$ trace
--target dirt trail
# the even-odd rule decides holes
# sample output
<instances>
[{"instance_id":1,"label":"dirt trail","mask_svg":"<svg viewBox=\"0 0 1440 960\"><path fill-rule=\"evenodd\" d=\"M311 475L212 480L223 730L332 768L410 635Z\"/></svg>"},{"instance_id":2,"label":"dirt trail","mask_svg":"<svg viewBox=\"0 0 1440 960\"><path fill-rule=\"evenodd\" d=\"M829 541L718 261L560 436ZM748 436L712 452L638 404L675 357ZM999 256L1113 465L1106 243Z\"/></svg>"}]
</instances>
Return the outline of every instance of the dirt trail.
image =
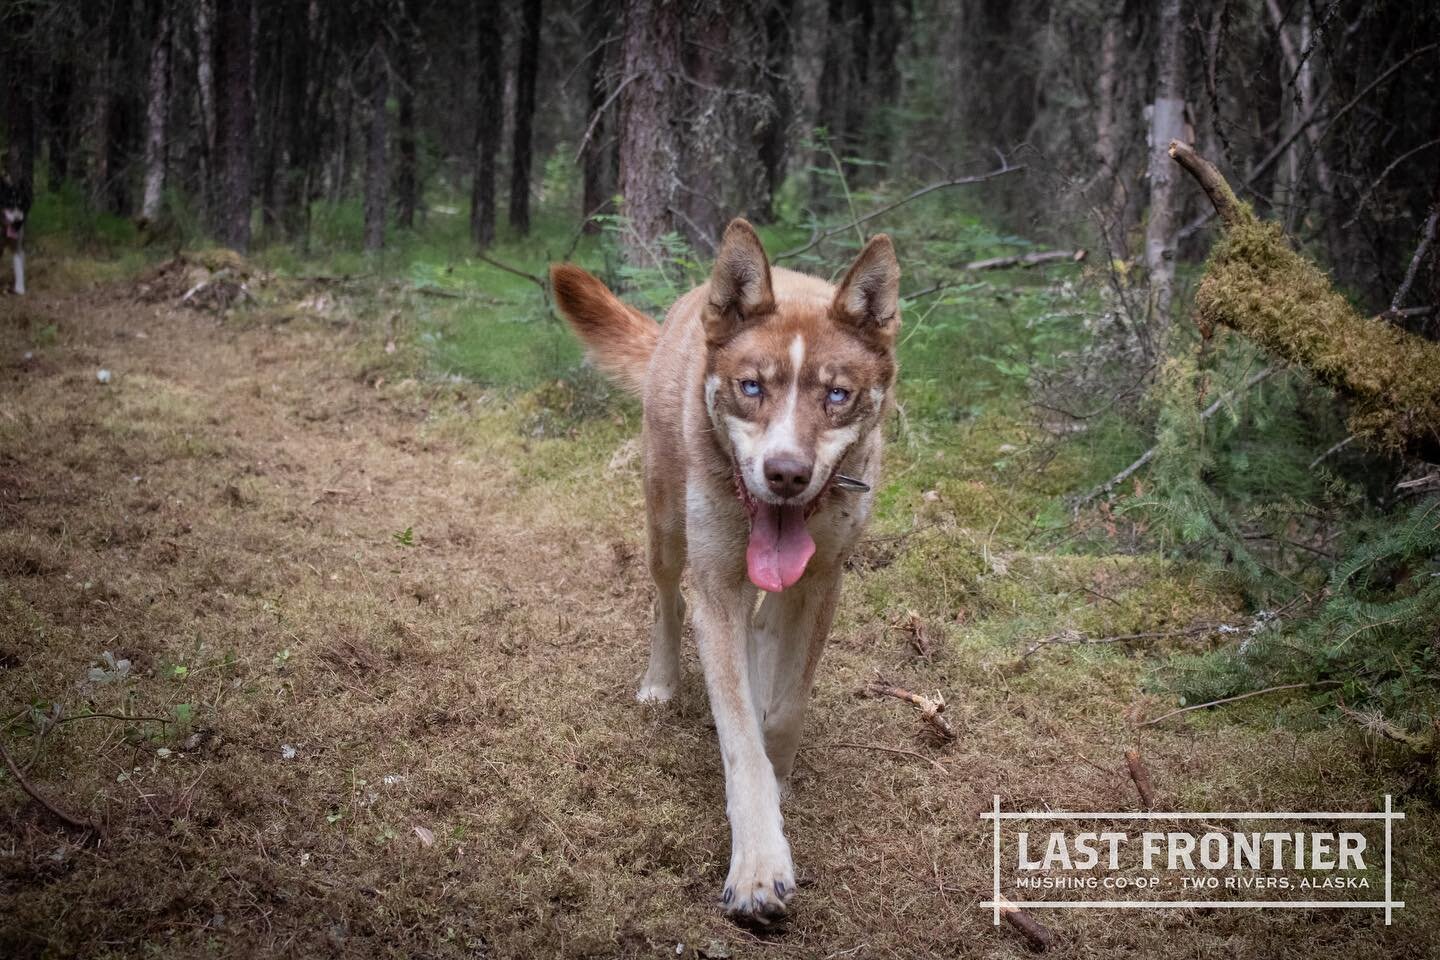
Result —
<instances>
[{"instance_id":1,"label":"dirt trail","mask_svg":"<svg viewBox=\"0 0 1440 960\"><path fill-rule=\"evenodd\" d=\"M65 831L6 777L0 788L0 951L5 956L531 956L698 955L1018 955L1022 947L975 906L989 891L989 854L979 814L999 791L1016 806L1134 804L1117 759L1131 738L1121 708L1137 696L1138 670L1128 665L1011 680L999 655L958 649L917 671L917 684L947 689L962 740L944 752L919 744L905 709L852 696L877 666L905 680L905 647L855 610L843 616L820 683L787 819L804 888L793 924L764 939L726 924L713 904L729 856L719 764L691 649L679 704L659 711L633 703L649 609L634 472L548 505L520 440L497 449L467 437L464 421L491 401L475 389L435 383L381 383L362 372L377 331L310 320L229 319L135 301L123 287L0 302L0 665L5 741L54 803L103 825L102 841ZM1374 917L1165 913L1109 923L1078 914L1051 917L1066 957L1129 951L1187 957L1241 939L1252 955L1421 956L1417 941L1376 926ZM1220 770L1249 785L1291 768L1323 743L1216 732L1155 734L1145 748L1159 783L1175 792ZM66 717L90 711L171 717L171 724L96 719L37 731L22 707L60 703ZM1356 804L1368 802L1369 774L1348 769ZM937 762L869 749L873 744L924 752ZM1320 785L1310 779L1278 799L1300 801Z\"/></svg>"}]
</instances>

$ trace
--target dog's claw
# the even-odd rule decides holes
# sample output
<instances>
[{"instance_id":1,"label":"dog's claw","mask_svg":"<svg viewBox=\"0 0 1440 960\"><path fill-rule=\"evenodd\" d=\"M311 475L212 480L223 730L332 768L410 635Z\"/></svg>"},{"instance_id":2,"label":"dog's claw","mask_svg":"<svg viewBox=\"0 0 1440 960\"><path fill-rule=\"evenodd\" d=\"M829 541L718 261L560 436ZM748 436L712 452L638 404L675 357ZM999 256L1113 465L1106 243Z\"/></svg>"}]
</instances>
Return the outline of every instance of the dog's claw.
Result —
<instances>
[{"instance_id":1,"label":"dog's claw","mask_svg":"<svg viewBox=\"0 0 1440 960\"><path fill-rule=\"evenodd\" d=\"M725 913L735 922L743 925L768 926L784 918L787 913L787 902L793 897L796 887L787 855L783 862L766 865L751 862L734 871L726 884L721 898Z\"/></svg>"}]
</instances>

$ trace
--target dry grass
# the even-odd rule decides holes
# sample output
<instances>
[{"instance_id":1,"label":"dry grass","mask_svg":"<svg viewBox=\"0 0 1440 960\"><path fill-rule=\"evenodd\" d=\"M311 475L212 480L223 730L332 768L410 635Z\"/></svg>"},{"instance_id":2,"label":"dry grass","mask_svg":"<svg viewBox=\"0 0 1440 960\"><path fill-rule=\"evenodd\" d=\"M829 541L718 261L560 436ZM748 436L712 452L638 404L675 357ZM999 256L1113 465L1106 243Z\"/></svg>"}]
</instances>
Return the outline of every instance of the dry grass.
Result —
<instances>
[{"instance_id":1,"label":"dry grass","mask_svg":"<svg viewBox=\"0 0 1440 960\"><path fill-rule=\"evenodd\" d=\"M896 492L880 535L926 529L876 548L854 574L815 697L786 820L804 887L787 929L762 938L728 925L714 905L729 857L719 760L692 649L678 705L656 711L631 699L644 659L648 599L636 465L623 452L635 412L584 421L562 437L535 436L533 410L461 385L415 381L383 350L383 329L276 309L227 319L133 300L122 286L0 302L0 697L5 741L37 787L62 806L105 825L99 842L68 833L4 775L0 793L0 953L9 956L676 956L697 956L1021 956L1025 945L976 906L990 886L988 832L978 815L998 792L1010 808L1135 806L1122 751L1138 744L1165 803L1200 808L1364 808L1393 791L1406 811L1396 893L1410 903L1389 929L1371 912L1046 913L1064 956L1424 957L1437 937L1435 814L1388 755L1291 707L1281 727L1272 701L1137 731L1135 713L1167 706L1145 692L1145 650L1050 647L1016 667L1029 641L1066 629L1121 633L1228 614L1227 602L1152 558L1056 556L1032 551L987 509L1014 510L983 451L927 500L919 487ZM854 696L877 669L908 689L943 692L960 739L941 748L923 740L909 706ZM37 731L24 708L33 703L65 710L166 716L170 724L94 719ZM930 651L923 658L893 625L912 608L925 620ZM87 679L106 651L132 662L127 678ZM920 755L839 746L870 743Z\"/></svg>"}]
</instances>

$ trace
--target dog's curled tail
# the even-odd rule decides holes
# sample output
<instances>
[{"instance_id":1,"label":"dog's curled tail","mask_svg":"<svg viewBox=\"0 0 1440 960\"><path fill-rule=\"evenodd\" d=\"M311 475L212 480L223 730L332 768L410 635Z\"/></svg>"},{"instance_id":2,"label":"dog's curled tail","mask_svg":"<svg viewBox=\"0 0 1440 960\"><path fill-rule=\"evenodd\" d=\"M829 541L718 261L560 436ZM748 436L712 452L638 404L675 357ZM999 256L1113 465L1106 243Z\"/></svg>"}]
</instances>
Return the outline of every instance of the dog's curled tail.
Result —
<instances>
[{"instance_id":1,"label":"dog's curled tail","mask_svg":"<svg viewBox=\"0 0 1440 960\"><path fill-rule=\"evenodd\" d=\"M616 378L626 387L638 394L642 392L646 371L659 337L660 327L653 319L624 303L597 278L578 266L567 264L553 264L550 271L552 288L558 307L587 347L597 366Z\"/></svg>"}]
</instances>

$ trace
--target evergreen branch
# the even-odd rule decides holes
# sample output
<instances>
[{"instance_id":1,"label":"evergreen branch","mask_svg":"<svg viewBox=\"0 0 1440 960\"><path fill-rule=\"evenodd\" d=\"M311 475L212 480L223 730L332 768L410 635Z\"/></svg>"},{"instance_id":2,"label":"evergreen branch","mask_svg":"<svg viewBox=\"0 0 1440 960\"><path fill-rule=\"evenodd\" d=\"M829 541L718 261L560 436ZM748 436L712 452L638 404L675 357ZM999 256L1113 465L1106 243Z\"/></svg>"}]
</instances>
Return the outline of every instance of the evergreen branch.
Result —
<instances>
[{"instance_id":1,"label":"evergreen branch","mask_svg":"<svg viewBox=\"0 0 1440 960\"><path fill-rule=\"evenodd\" d=\"M1087 503L1110 491L1152 460L1159 449L1157 444L1145 451L1140 457L1108 481L1096 487L1076 502L1075 507L1077 511ZM1254 374L1239 387L1223 395L1202 411L1200 418L1202 422L1211 418L1229 401L1257 385L1275 372L1276 367L1268 366Z\"/></svg>"}]
</instances>

